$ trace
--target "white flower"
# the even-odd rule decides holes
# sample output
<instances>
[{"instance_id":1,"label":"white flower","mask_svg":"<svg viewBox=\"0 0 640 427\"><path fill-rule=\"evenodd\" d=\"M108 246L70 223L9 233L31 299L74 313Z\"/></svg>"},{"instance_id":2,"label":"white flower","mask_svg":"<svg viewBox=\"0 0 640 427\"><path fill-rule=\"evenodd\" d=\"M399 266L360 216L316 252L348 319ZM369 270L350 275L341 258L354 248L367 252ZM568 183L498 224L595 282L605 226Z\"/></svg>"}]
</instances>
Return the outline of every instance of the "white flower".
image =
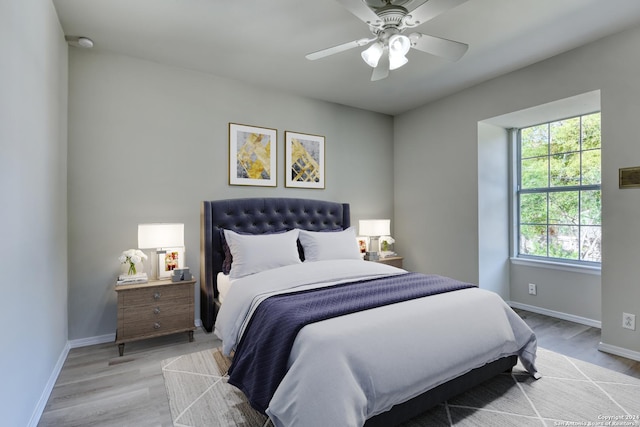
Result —
<instances>
[{"instance_id":1,"label":"white flower","mask_svg":"<svg viewBox=\"0 0 640 427\"><path fill-rule=\"evenodd\" d=\"M128 264L128 275L135 275L137 271L136 269L136 265L142 262L143 259L148 259L147 255L142 251L138 249L129 249L122 252L118 259L122 264Z\"/></svg>"},{"instance_id":2,"label":"white flower","mask_svg":"<svg viewBox=\"0 0 640 427\"><path fill-rule=\"evenodd\" d=\"M148 259L148 256L142 251L138 249L129 249L122 252L118 259L122 263L139 264L143 259L146 260Z\"/></svg>"},{"instance_id":3,"label":"white flower","mask_svg":"<svg viewBox=\"0 0 640 427\"><path fill-rule=\"evenodd\" d=\"M142 259L147 260L148 258L148 256L142 251L138 249L138 250L134 251L136 252L134 253Z\"/></svg>"}]
</instances>

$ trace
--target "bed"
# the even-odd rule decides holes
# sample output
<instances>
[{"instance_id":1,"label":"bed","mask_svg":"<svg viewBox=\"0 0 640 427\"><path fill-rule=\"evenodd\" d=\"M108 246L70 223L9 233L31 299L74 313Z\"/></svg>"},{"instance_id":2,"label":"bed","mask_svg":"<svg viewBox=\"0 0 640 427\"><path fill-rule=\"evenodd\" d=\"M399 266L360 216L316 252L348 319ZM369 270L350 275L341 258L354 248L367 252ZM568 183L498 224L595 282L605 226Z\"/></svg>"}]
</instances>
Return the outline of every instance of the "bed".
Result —
<instances>
[{"instance_id":1,"label":"bed","mask_svg":"<svg viewBox=\"0 0 640 427\"><path fill-rule=\"evenodd\" d=\"M253 406L267 413L276 426L297 424L389 426L401 424L435 405L513 367L519 357L529 372L536 377L535 364L536 339L532 331L497 295L473 286L436 295L390 304L316 322L299 329L287 361L287 370L268 402L266 410L249 397ZM351 259L327 260L314 253L313 263L304 258L315 249L301 245L300 229L315 239L343 239L351 231L349 204L316 200L285 198L249 198L201 202L201 320L206 331L215 331L223 340L223 351L230 354L239 349L242 339L250 336L254 316L272 300L289 298L289 286L307 276L316 280L294 285L305 292L320 286L325 293L346 281L343 277L367 278L364 282L390 277L407 278L414 274L381 264ZM296 238L295 254L299 262L246 274L236 280L229 286L222 271L228 272L229 245L235 246L237 242L225 242L225 237L245 241L258 235L292 243L294 233ZM446 332L428 329L441 321L449 326ZM243 259L238 255L233 268L242 266ZM473 324L471 336L465 336L469 324ZM221 305L221 287L227 292ZM385 363L389 369L375 369ZM408 327L412 323L421 324L418 328ZM258 299L252 292L266 295Z\"/></svg>"}]
</instances>

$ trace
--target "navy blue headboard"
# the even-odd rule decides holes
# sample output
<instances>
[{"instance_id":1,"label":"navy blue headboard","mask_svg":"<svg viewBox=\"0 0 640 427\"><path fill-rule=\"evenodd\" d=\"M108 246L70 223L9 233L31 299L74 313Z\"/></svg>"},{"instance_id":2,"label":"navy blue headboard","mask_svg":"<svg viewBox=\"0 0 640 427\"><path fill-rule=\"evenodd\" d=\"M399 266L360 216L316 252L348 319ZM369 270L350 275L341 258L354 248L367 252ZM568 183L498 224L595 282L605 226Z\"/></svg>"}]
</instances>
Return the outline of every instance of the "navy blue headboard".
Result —
<instances>
[{"instance_id":1,"label":"navy blue headboard","mask_svg":"<svg viewBox=\"0 0 640 427\"><path fill-rule=\"evenodd\" d=\"M215 321L216 309L214 299L218 297L217 274L221 271L224 255L220 235L221 228L245 233L258 234L288 230L298 228L313 231L344 229L350 227L350 213L349 204L307 199L287 198L243 198L212 201L203 201L201 207L201 249L200 260L201 320L206 331L211 332Z\"/></svg>"}]
</instances>

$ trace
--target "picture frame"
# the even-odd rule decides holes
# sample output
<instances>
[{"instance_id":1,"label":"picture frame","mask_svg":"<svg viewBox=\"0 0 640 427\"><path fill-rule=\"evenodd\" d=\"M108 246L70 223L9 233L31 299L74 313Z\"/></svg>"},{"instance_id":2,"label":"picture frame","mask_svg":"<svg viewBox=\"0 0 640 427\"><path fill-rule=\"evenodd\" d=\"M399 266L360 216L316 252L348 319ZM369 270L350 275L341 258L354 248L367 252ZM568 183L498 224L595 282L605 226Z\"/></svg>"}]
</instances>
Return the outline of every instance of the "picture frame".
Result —
<instances>
[{"instance_id":1,"label":"picture frame","mask_svg":"<svg viewBox=\"0 0 640 427\"><path fill-rule=\"evenodd\" d=\"M184 262L185 255L184 248L179 247L177 248L164 248L163 251L157 253L158 261L158 278L161 279L169 278L173 275L173 270L185 268L185 260Z\"/></svg>"},{"instance_id":2,"label":"picture frame","mask_svg":"<svg viewBox=\"0 0 640 427\"><path fill-rule=\"evenodd\" d=\"M325 136L306 134L289 131L285 131L285 187L316 189L325 189Z\"/></svg>"},{"instance_id":3,"label":"picture frame","mask_svg":"<svg viewBox=\"0 0 640 427\"><path fill-rule=\"evenodd\" d=\"M370 238L367 236L356 236L356 239L360 254L363 259L364 259L365 255L368 250L370 242Z\"/></svg>"},{"instance_id":4,"label":"picture frame","mask_svg":"<svg viewBox=\"0 0 640 427\"><path fill-rule=\"evenodd\" d=\"M229 185L264 186L277 187L277 130L275 129L239 124L229 123Z\"/></svg>"}]
</instances>

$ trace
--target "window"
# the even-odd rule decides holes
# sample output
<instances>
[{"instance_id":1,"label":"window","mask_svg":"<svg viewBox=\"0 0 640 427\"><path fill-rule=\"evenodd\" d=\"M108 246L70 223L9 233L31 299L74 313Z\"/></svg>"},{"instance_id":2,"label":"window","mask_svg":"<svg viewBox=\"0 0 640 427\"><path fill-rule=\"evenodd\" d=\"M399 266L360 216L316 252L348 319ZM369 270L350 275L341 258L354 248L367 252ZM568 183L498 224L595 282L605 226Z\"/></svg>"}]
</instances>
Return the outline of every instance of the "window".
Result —
<instances>
[{"instance_id":1,"label":"window","mask_svg":"<svg viewBox=\"0 0 640 427\"><path fill-rule=\"evenodd\" d=\"M517 133L518 173L517 201L518 213L518 256L550 259L580 263L601 263L601 147L600 112L519 129Z\"/></svg>"}]
</instances>

